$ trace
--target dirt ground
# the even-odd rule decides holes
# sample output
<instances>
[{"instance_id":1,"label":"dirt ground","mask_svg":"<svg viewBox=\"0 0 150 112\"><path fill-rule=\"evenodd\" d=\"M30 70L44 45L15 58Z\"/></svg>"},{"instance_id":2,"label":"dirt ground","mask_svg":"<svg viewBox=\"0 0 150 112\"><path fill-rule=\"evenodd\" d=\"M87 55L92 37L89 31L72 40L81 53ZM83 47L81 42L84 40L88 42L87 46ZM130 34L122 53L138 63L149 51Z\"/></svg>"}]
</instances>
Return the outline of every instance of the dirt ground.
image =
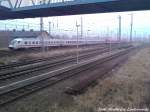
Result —
<instances>
[{"instance_id":1,"label":"dirt ground","mask_svg":"<svg viewBox=\"0 0 150 112\"><path fill-rule=\"evenodd\" d=\"M98 112L102 109L107 108L131 108L144 109L144 111L138 111L141 112L147 112L149 107L150 107L150 74L150 47L139 50L137 54L131 56L121 67L114 70L110 73L109 72L109 77L105 77L104 79L99 80L97 85L93 87L91 87L83 94L76 96L70 96L63 93L62 92L67 84L70 83L69 81L65 81L61 84L56 84L56 86L48 88L20 100L1 109L0 108L0 112ZM53 93L54 91L55 89L55 94Z\"/></svg>"}]
</instances>

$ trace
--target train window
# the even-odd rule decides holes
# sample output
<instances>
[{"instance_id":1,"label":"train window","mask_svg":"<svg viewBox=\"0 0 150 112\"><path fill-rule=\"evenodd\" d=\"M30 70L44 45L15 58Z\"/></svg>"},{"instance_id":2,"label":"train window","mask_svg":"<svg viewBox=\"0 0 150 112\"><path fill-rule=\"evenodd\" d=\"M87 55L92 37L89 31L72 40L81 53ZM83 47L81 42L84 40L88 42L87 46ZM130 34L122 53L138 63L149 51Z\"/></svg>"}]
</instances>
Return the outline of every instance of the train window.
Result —
<instances>
[{"instance_id":1,"label":"train window","mask_svg":"<svg viewBox=\"0 0 150 112\"><path fill-rule=\"evenodd\" d=\"M25 44L27 44L26 40L24 43Z\"/></svg>"},{"instance_id":2,"label":"train window","mask_svg":"<svg viewBox=\"0 0 150 112\"><path fill-rule=\"evenodd\" d=\"M38 41L36 41L36 44L38 44Z\"/></svg>"},{"instance_id":3,"label":"train window","mask_svg":"<svg viewBox=\"0 0 150 112\"><path fill-rule=\"evenodd\" d=\"M32 43L33 44L35 44L34 40Z\"/></svg>"}]
</instances>

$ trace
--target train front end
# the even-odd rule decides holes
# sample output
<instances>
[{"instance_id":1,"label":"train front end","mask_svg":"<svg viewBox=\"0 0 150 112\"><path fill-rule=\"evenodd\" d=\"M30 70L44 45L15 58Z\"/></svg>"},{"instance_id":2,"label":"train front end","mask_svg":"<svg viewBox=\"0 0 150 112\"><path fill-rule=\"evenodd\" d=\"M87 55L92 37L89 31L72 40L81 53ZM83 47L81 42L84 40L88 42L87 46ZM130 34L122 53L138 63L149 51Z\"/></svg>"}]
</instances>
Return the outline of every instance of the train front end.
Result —
<instances>
[{"instance_id":1,"label":"train front end","mask_svg":"<svg viewBox=\"0 0 150 112\"><path fill-rule=\"evenodd\" d=\"M21 40L19 39L13 39L9 44L8 48L12 50L16 50L20 48L20 46Z\"/></svg>"}]
</instances>

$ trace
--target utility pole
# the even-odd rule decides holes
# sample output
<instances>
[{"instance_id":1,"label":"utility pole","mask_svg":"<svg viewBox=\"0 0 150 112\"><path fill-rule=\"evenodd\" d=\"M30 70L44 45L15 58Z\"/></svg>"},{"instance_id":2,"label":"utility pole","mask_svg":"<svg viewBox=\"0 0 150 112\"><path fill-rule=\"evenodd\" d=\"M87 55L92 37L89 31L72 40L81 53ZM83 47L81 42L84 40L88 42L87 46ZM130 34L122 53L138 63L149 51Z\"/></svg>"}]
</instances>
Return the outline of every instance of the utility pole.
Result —
<instances>
[{"instance_id":1,"label":"utility pole","mask_svg":"<svg viewBox=\"0 0 150 112\"><path fill-rule=\"evenodd\" d=\"M90 34L90 31L92 30L88 29L87 32L85 39L86 44L87 46L87 39Z\"/></svg>"},{"instance_id":2,"label":"utility pole","mask_svg":"<svg viewBox=\"0 0 150 112\"><path fill-rule=\"evenodd\" d=\"M131 19L130 28L130 42L134 41L133 40L132 35L133 37L132 33L133 35L133 14L129 14L131 15Z\"/></svg>"},{"instance_id":3,"label":"utility pole","mask_svg":"<svg viewBox=\"0 0 150 112\"><path fill-rule=\"evenodd\" d=\"M86 37L87 36L83 37L83 17L81 15L81 38L83 39L84 37L85 44L85 48L86 46Z\"/></svg>"},{"instance_id":4,"label":"utility pole","mask_svg":"<svg viewBox=\"0 0 150 112\"><path fill-rule=\"evenodd\" d=\"M25 26L23 24L23 31L25 31Z\"/></svg>"},{"instance_id":5,"label":"utility pole","mask_svg":"<svg viewBox=\"0 0 150 112\"><path fill-rule=\"evenodd\" d=\"M44 29L43 24L43 17L41 17L40 20L40 32L42 33Z\"/></svg>"},{"instance_id":6,"label":"utility pole","mask_svg":"<svg viewBox=\"0 0 150 112\"><path fill-rule=\"evenodd\" d=\"M76 54L77 58L77 62L76 62L78 65L79 61L79 48L78 50L79 46L79 28L80 26L77 22L76 20L76 22L77 34L77 43L76 41L77 45L76 44L77 50Z\"/></svg>"},{"instance_id":7,"label":"utility pole","mask_svg":"<svg viewBox=\"0 0 150 112\"><path fill-rule=\"evenodd\" d=\"M119 43L121 40L121 16L119 15L118 19L119 17L119 27L118 38Z\"/></svg>"},{"instance_id":8,"label":"utility pole","mask_svg":"<svg viewBox=\"0 0 150 112\"><path fill-rule=\"evenodd\" d=\"M28 22L28 30L30 30L30 26Z\"/></svg>"},{"instance_id":9,"label":"utility pole","mask_svg":"<svg viewBox=\"0 0 150 112\"><path fill-rule=\"evenodd\" d=\"M119 30L118 35L119 47L120 49L121 44L120 46L121 42L121 17L120 14L118 18L119 20Z\"/></svg>"},{"instance_id":10,"label":"utility pole","mask_svg":"<svg viewBox=\"0 0 150 112\"><path fill-rule=\"evenodd\" d=\"M49 34L51 37L51 22L49 22Z\"/></svg>"},{"instance_id":11,"label":"utility pole","mask_svg":"<svg viewBox=\"0 0 150 112\"><path fill-rule=\"evenodd\" d=\"M45 51L44 44L44 43L43 30L44 30L43 23L43 17L41 17L40 20L40 26L41 38L41 43L42 51L44 52Z\"/></svg>"},{"instance_id":12,"label":"utility pole","mask_svg":"<svg viewBox=\"0 0 150 112\"><path fill-rule=\"evenodd\" d=\"M5 32L7 29L7 27L5 23Z\"/></svg>"},{"instance_id":13,"label":"utility pole","mask_svg":"<svg viewBox=\"0 0 150 112\"><path fill-rule=\"evenodd\" d=\"M57 18L57 31L58 29L59 24L58 21L58 16Z\"/></svg>"},{"instance_id":14,"label":"utility pole","mask_svg":"<svg viewBox=\"0 0 150 112\"><path fill-rule=\"evenodd\" d=\"M109 43L110 41L109 50L110 54L111 54L112 48L112 35L113 31L111 31L110 34L109 39L110 39Z\"/></svg>"},{"instance_id":15,"label":"utility pole","mask_svg":"<svg viewBox=\"0 0 150 112\"><path fill-rule=\"evenodd\" d=\"M108 41L109 39L109 25L107 28L107 34L106 34Z\"/></svg>"},{"instance_id":16,"label":"utility pole","mask_svg":"<svg viewBox=\"0 0 150 112\"><path fill-rule=\"evenodd\" d=\"M136 38L132 41L137 40L136 33L136 31L134 31L134 38Z\"/></svg>"},{"instance_id":17,"label":"utility pole","mask_svg":"<svg viewBox=\"0 0 150 112\"><path fill-rule=\"evenodd\" d=\"M83 36L83 19L81 15L81 39Z\"/></svg>"}]
</instances>

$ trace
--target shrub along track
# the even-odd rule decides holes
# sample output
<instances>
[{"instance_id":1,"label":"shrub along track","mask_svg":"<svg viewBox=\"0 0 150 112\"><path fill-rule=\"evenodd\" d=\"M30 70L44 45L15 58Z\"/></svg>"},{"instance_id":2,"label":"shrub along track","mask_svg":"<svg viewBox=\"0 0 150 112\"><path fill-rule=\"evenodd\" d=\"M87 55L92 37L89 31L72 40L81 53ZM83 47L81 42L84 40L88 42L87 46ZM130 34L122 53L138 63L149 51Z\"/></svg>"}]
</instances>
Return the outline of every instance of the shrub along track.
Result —
<instances>
[{"instance_id":1,"label":"shrub along track","mask_svg":"<svg viewBox=\"0 0 150 112\"><path fill-rule=\"evenodd\" d=\"M131 53L129 49L129 51L127 54L127 52L122 54L116 55L114 59L113 55L108 62L107 58L103 59L106 61L100 63L101 64L97 64L96 66L89 69L88 70L89 72L84 73L80 74L80 77L70 85L66 86L64 91L66 94L73 95L78 95L84 93L87 88L91 85L95 85L96 84L98 79L103 78L106 76L107 77L108 72L110 72L115 68L122 64L122 63L128 59L128 56L134 52ZM134 51L136 51L135 49ZM98 63L100 62L96 62Z\"/></svg>"}]
</instances>

